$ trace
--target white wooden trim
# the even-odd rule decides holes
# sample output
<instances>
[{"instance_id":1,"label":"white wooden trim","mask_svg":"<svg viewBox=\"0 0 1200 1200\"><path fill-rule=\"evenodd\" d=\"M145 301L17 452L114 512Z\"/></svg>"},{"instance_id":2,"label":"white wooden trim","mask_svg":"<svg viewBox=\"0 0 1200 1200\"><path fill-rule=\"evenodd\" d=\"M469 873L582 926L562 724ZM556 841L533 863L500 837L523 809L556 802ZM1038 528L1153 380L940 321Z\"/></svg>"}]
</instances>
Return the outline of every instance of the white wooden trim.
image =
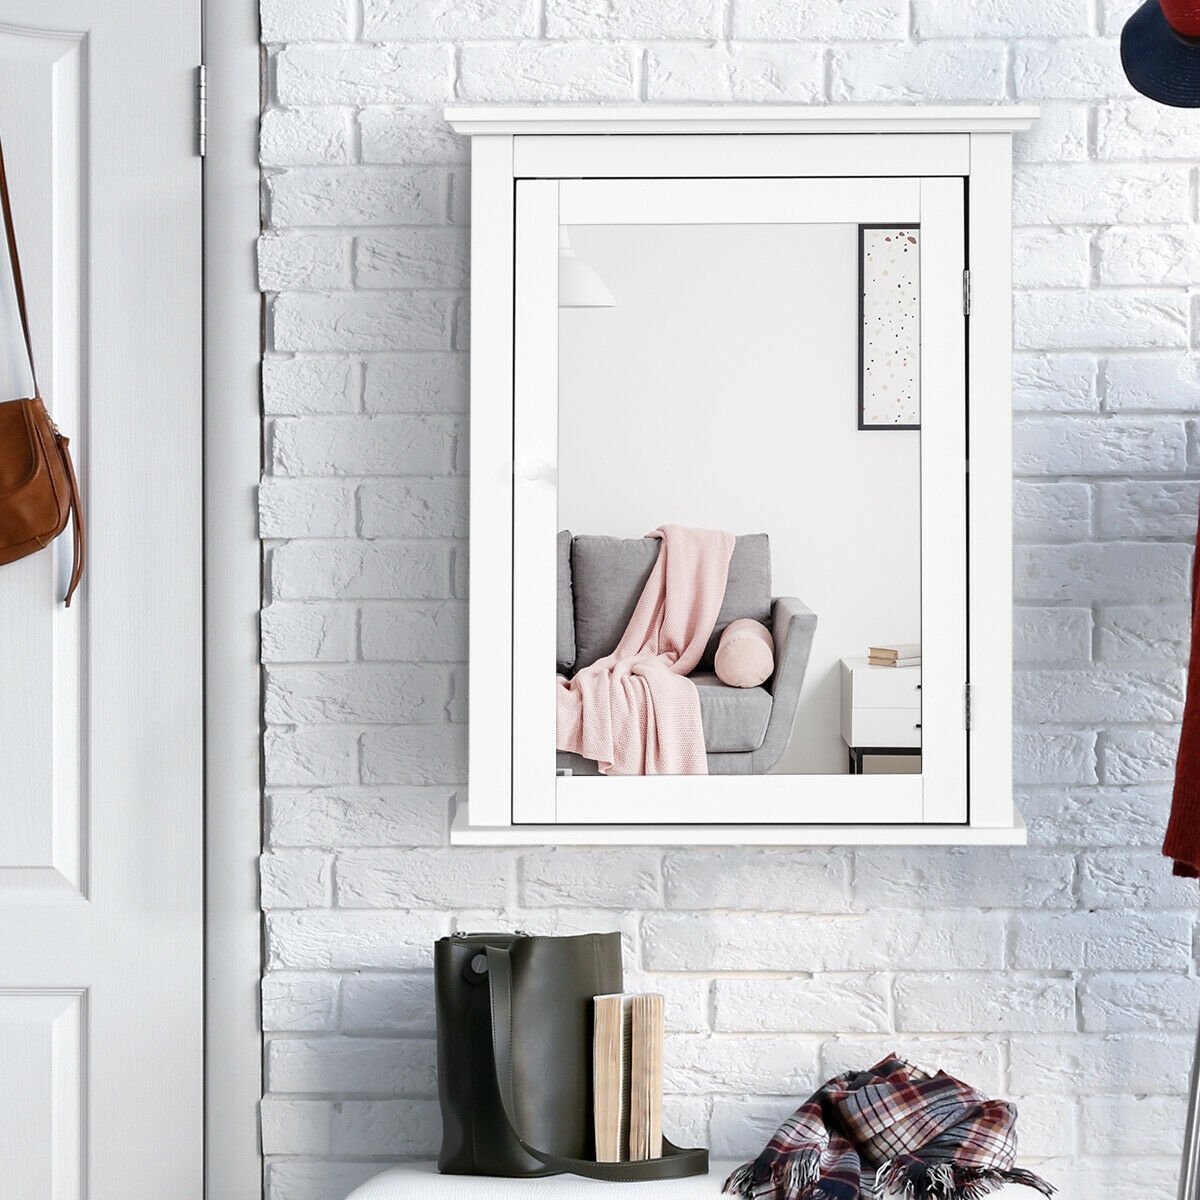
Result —
<instances>
[{"instance_id":1,"label":"white wooden trim","mask_svg":"<svg viewBox=\"0 0 1200 1200\"><path fill-rule=\"evenodd\" d=\"M964 252L965 197L962 180L936 179L921 181L920 289L921 303L921 477L922 777L924 781L924 821L967 821L967 740L963 717L963 690L967 677L966 615L967 611L966 426L965 328L962 299Z\"/></svg>"},{"instance_id":2,"label":"white wooden trim","mask_svg":"<svg viewBox=\"0 0 1200 1200\"><path fill-rule=\"evenodd\" d=\"M205 39L208 73L208 153L203 169L204 241L204 313L206 877L205 1119L206 1194L214 1200L258 1200L262 1193L262 1164L259 1150L258 1107L262 1091L260 993L261 955L257 862L261 841L261 719L258 619L261 597L261 559L255 503L262 454L259 388L261 305L255 274L255 240L259 231L259 45L256 12L238 0L205 0Z\"/></svg>"},{"instance_id":3,"label":"white wooden trim","mask_svg":"<svg viewBox=\"0 0 1200 1200\"><path fill-rule=\"evenodd\" d=\"M969 443L970 627L969 655L972 690L972 730L970 736L970 821L979 828L1011 824L1014 805L1012 785L1012 576L1011 233L1011 138L1006 132L972 136L972 168L969 180L969 264L972 275L972 312L968 323L970 419Z\"/></svg>"},{"instance_id":4,"label":"white wooden trim","mask_svg":"<svg viewBox=\"0 0 1200 1200\"><path fill-rule=\"evenodd\" d=\"M458 134L760 133L851 132L887 133L931 133L989 131L1010 132L1028 129L1040 111L1035 106L885 106L863 105L801 106L792 105L660 106L642 104L634 106L527 107L517 106L455 106L444 109L444 118Z\"/></svg>"},{"instance_id":5,"label":"white wooden trim","mask_svg":"<svg viewBox=\"0 0 1200 1200\"><path fill-rule=\"evenodd\" d=\"M511 821L511 724L499 715L512 712L513 392L513 260L514 222L511 137L477 137L472 144L471 300L473 323L470 368L471 455L470 526L471 530L469 632L470 664L468 776L474 808L489 825L503 825Z\"/></svg>"},{"instance_id":6,"label":"white wooden trim","mask_svg":"<svg viewBox=\"0 0 1200 1200\"><path fill-rule=\"evenodd\" d=\"M512 820L516 820L519 806L523 820L546 823L555 821L555 696L550 670L555 658L558 417L558 279L559 182L538 180L519 183L516 200L516 270L514 470L513 497L513 563Z\"/></svg>"},{"instance_id":7,"label":"white wooden trim","mask_svg":"<svg viewBox=\"0 0 1200 1200\"><path fill-rule=\"evenodd\" d=\"M669 824L673 815L682 823L717 825L735 815L739 825L806 824L823 821L836 813L847 827L922 821L923 775L779 775L743 776L560 776L556 781L556 821L565 824L637 826Z\"/></svg>"},{"instance_id":8,"label":"white wooden trim","mask_svg":"<svg viewBox=\"0 0 1200 1200\"><path fill-rule=\"evenodd\" d=\"M873 134L766 134L750 137L740 134L715 134L703 137L682 138L669 135L612 135L596 139L573 136L519 136L514 139L513 172L519 178L753 177L898 175L907 176L967 175L970 161L969 135L961 134L899 134L883 137Z\"/></svg>"},{"instance_id":9,"label":"white wooden trim","mask_svg":"<svg viewBox=\"0 0 1200 1200\"><path fill-rule=\"evenodd\" d=\"M1025 845L1027 832L1019 813L1014 811L1011 825L979 828L966 826L917 824L858 826L836 825L678 825L594 826L562 825L488 827L472 823L468 804L459 804L451 828L452 845L493 846L584 845L631 846L768 845L781 846L848 845Z\"/></svg>"},{"instance_id":10,"label":"white wooden trim","mask_svg":"<svg viewBox=\"0 0 1200 1200\"><path fill-rule=\"evenodd\" d=\"M849 223L918 222L920 218L920 183L912 178L821 178L805 179L610 179L564 180L560 187L560 219L563 224L660 224Z\"/></svg>"}]
</instances>

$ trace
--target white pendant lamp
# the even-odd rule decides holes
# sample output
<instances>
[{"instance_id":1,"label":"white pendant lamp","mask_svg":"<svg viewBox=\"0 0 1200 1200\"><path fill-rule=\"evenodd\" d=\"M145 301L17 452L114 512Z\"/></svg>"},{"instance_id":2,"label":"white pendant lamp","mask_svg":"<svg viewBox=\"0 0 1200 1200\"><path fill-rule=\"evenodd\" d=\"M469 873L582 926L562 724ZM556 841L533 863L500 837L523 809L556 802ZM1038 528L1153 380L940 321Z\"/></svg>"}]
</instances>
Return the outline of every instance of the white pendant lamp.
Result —
<instances>
[{"instance_id":1,"label":"white pendant lamp","mask_svg":"<svg viewBox=\"0 0 1200 1200\"><path fill-rule=\"evenodd\" d=\"M560 226L558 269L558 307L563 308L597 308L614 307L616 302L610 290L598 273L589 263L577 257L565 226Z\"/></svg>"}]
</instances>

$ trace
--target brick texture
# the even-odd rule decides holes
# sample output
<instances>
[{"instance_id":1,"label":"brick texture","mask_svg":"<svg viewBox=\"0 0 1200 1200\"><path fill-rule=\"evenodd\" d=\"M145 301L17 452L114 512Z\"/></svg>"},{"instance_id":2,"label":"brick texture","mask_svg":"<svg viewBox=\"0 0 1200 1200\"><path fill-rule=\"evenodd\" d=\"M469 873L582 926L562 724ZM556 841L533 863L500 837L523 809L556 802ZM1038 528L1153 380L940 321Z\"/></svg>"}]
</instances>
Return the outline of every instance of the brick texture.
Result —
<instances>
[{"instance_id":1,"label":"brick texture","mask_svg":"<svg viewBox=\"0 0 1200 1200\"><path fill-rule=\"evenodd\" d=\"M1133 95L1120 72L1117 37L1131 0L261 0L267 88L262 134L264 230L258 265L269 308L263 376L267 472L259 502L267 562L263 620L267 786L262 891L266 920L267 1099L262 1114L268 1200L338 1200L391 1159L433 1156L437 1147L430 940L453 928L614 929L623 933L629 983L667 995L668 1125L728 1156L751 1152L816 1081L893 1049L1018 1100L1024 1155L1060 1186L1060 1200L1165 1200L1174 1196L1192 1030L1200 1002L1193 957L1196 886L1172 879L1158 854L1181 702L1188 577L1200 462L1199 222L1200 124ZM1044 118L1015 144L1016 772L1032 845L1016 850L827 849L448 850L448 818L465 779L467 322L467 148L439 120L442 103L469 102L1039 102Z\"/></svg>"}]
</instances>

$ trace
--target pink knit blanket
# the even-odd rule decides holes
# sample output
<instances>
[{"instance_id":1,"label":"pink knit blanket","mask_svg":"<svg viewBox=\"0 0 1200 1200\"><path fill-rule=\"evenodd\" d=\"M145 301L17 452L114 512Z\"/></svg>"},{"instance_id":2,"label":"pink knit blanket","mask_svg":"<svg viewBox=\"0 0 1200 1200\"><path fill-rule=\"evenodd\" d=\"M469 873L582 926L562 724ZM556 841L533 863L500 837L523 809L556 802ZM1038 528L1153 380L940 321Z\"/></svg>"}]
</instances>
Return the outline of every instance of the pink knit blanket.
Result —
<instances>
[{"instance_id":1,"label":"pink knit blanket","mask_svg":"<svg viewBox=\"0 0 1200 1200\"><path fill-rule=\"evenodd\" d=\"M557 748L596 761L603 775L706 775L707 767L698 691L687 677L699 663L716 622L724 596L735 539L731 533L666 525L646 535L662 539L659 554L627 627L613 653L580 670L571 680L557 676Z\"/></svg>"}]
</instances>

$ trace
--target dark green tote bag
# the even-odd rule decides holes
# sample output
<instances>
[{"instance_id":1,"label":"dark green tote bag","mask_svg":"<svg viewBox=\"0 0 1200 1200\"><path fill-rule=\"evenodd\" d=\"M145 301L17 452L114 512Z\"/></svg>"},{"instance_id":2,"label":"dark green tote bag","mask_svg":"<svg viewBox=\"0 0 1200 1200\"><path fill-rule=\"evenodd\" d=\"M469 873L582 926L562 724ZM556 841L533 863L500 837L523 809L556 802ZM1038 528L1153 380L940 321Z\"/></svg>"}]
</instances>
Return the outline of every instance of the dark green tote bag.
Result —
<instances>
[{"instance_id":1,"label":"dark green tote bag","mask_svg":"<svg viewBox=\"0 0 1200 1200\"><path fill-rule=\"evenodd\" d=\"M443 1120L443 1142L438 1164L443 1173L523 1177L570 1173L608 1181L667 1179L708 1173L708 1154L706 1149L680 1149L665 1140L661 1159L619 1163L595 1162L592 1099L593 996L623 991L620 935L616 932L552 938L508 933L453 934L434 943L439 1095Z\"/></svg>"}]
</instances>

